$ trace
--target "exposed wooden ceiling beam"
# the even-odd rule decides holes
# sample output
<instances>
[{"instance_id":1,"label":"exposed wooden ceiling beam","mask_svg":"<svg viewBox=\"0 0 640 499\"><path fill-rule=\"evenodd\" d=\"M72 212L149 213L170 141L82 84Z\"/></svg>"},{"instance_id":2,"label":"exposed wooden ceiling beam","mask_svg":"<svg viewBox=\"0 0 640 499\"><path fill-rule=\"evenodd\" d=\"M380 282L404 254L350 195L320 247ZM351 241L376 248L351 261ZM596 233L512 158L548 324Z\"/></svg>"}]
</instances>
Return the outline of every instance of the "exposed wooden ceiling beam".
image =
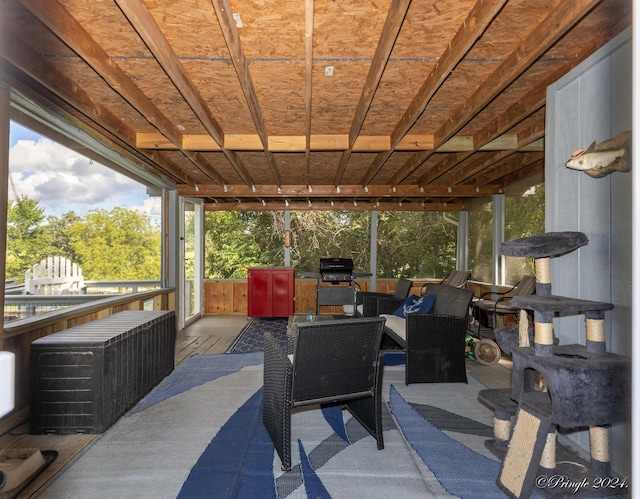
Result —
<instances>
[{"instance_id":1,"label":"exposed wooden ceiling beam","mask_svg":"<svg viewBox=\"0 0 640 499\"><path fill-rule=\"evenodd\" d=\"M102 48L68 12L63 6L56 1L39 2L38 0L19 0L25 7L50 29L95 71L127 102L139 111L143 117L176 145L180 149L181 145L181 134L177 128L151 101L117 65L113 64L108 55ZM197 153L181 150L181 151L202 173L215 182L224 183L224 179L205 161Z\"/></svg>"},{"instance_id":2,"label":"exposed wooden ceiling beam","mask_svg":"<svg viewBox=\"0 0 640 499\"><path fill-rule=\"evenodd\" d=\"M393 48L412 0L393 0L388 12L374 56L356 110L349 134L349 146L342 156L334 180L334 185L340 185L351 153L355 145L379 84Z\"/></svg>"},{"instance_id":3,"label":"exposed wooden ceiling beam","mask_svg":"<svg viewBox=\"0 0 640 499\"><path fill-rule=\"evenodd\" d=\"M266 158L272 173L274 180L277 185L281 185L281 178L274 158L268 149L268 138L265 125L254 87L252 79L244 53L244 52L228 0L210 0L213 6L220 25L223 36L242 89L255 126L263 146Z\"/></svg>"},{"instance_id":4,"label":"exposed wooden ceiling beam","mask_svg":"<svg viewBox=\"0 0 640 499\"><path fill-rule=\"evenodd\" d=\"M308 140L305 136L268 136L268 149L272 152L304 152L307 148L311 151L339 151L349 149L348 142L348 134L337 134L333 135L311 135ZM224 149L240 151L263 151L263 146L258 135L252 134L224 134ZM434 136L430 134L410 135L405 136L396 147L396 151L430 151L434 149ZM373 152L388 151L390 147L390 136L359 136L351 152ZM152 149L175 150L176 146L159 133L137 132L135 141L136 146L142 149ZM221 151L220 146L208 135L183 134L182 139L182 149L187 150L214 151ZM475 151L473 136L455 136L437 150L440 152ZM480 150L517 149L517 136L513 134L504 134L484 145Z\"/></svg>"},{"instance_id":5,"label":"exposed wooden ceiling beam","mask_svg":"<svg viewBox=\"0 0 640 499\"><path fill-rule=\"evenodd\" d=\"M386 197L403 198L454 197L466 197L487 196L502 193L502 187L498 185L486 185L482 186L464 185L451 186L445 185L432 185L421 187L414 185L401 185L394 188L383 185L370 185L365 187L358 185L342 185L338 187L330 185L288 185L278 188L271 185L259 185L252 188L242 185L231 185L223 187L214 184L204 185L200 184L196 187L186 186L178 186L178 193L183 196L192 197L196 196L218 198L272 198L276 197L333 198L349 197L382 199Z\"/></svg>"},{"instance_id":6,"label":"exposed wooden ceiling beam","mask_svg":"<svg viewBox=\"0 0 640 499\"><path fill-rule=\"evenodd\" d=\"M70 109L102 130L109 130L114 140L120 142L120 146L130 154L139 155L141 160L150 162L159 175L165 175L173 181L180 181L193 186L196 182L179 168L150 151L138 151L130 145L135 136L135 132L100 102L91 98L84 89L74 83L67 77L46 61L39 58L37 54L22 42L19 37L14 34L10 26L0 23L0 56L27 75L54 95L61 101L66 103ZM122 151L123 157L128 154ZM47 74L47 78L42 77Z\"/></svg>"},{"instance_id":7,"label":"exposed wooden ceiling beam","mask_svg":"<svg viewBox=\"0 0 640 499\"><path fill-rule=\"evenodd\" d=\"M115 0L123 13L167 75L186 102L213 139L220 148L224 148L224 135L220 126L214 117L183 66L147 8L141 0ZM225 155L240 178L248 185L253 185L253 179L236 154L222 149Z\"/></svg>"},{"instance_id":8,"label":"exposed wooden ceiling beam","mask_svg":"<svg viewBox=\"0 0 640 499\"><path fill-rule=\"evenodd\" d=\"M305 170L307 182L311 183L310 170L311 133L312 105L313 71L313 44L314 22L314 0L305 0L305 93L304 97L305 113Z\"/></svg>"},{"instance_id":9,"label":"exposed wooden ceiling beam","mask_svg":"<svg viewBox=\"0 0 640 499\"><path fill-rule=\"evenodd\" d=\"M595 40L590 44L584 44L580 46L580 51L568 66L564 66L553 72L540 83L538 87L533 89L494 120L478 134L474 137L470 137L474 144L482 146L473 150L492 150L491 144L504 143L503 136L508 135L511 141L515 138L517 145L516 149L522 152L531 151L544 151L544 145L544 128L544 123L538 122L538 129L531 135L522 135L516 136L504 133L530 115L535 113L545 105L546 97L546 88L557 80L597 48L607 38L603 36L603 40ZM490 183L496 179L492 176L476 175L473 180L481 185L485 183ZM459 142L458 136L454 136L437 150L442 151L454 141ZM422 186L429 181L431 174L427 174L416 182ZM488 180L480 180L486 177Z\"/></svg>"},{"instance_id":10,"label":"exposed wooden ceiling beam","mask_svg":"<svg viewBox=\"0 0 640 499\"><path fill-rule=\"evenodd\" d=\"M471 182L480 182L503 183L499 180L512 171L520 171L521 175L525 173L530 165L544 161L544 152L529 152L525 153L514 153L507 157L502 161L494 163L468 180ZM537 171L529 169L530 176L536 175Z\"/></svg>"},{"instance_id":11,"label":"exposed wooden ceiling beam","mask_svg":"<svg viewBox=\"0 0 640 499\"><path fill-rule=\"evenodd\" d=\"M325 210L334 211L338 210L351 211L440 211L467 211L467 205L462 203L414 203L382 202L377 203L360 201L348 202L290 202L286 204L281 200L276 202L244 202L204 203L204 211L280 211L284 210L301 211L316 211Z\"/></svg>"},{"instance_id":12,"label":"exposed wooden ceiling beam","mask_svg":"<svg viewBox=\"0 0 640 499\"><path fill-rule=\"evenodd\" d=\"M474 151L467 151L449 155L447 155L433 167L424 175L417 180L418 185L426 187L439 179L450 170L461 163L472 155ZM418 155L413 155L415 159Z\"/></svg>"},{"instance_id":13,"label":"exposed wooden ceiling beam","mask_svg":"<svg viewBox=\"0 0 640 499\"><path fill-rule=\"evenodd\" d=\"M395 149L396 146L416 122L430 101L449 75L468 51L482 34L506 2L506 0L494 0L490 1L478 1L475 5L450 43L440 58L434 69L424 83L422 87L401 118L391 135L391 150ZM390 156L392 152L386 152L378 155L360 182L364 185L368 184L378 173Z\"/></svg>"},{"instance_id":14,"label":"exposed wooden ceiling beam","mask_svg":"<svg viewBox=\"0 0 640 499\"><path fill-rule=\"evenodd\" d=\"M577 0L573 2L560 2L554 10L539 24L489 77L492 85L481 85L474 94L458 107L454 114L435 134L436 142L436 149L450 139L482 109L494 99L556 42L596 4L599 0ZM430 157L431 153L418 153L405 164L392 178L392 183L400 183L426 160Z\"/></svg>"}]
</instances>

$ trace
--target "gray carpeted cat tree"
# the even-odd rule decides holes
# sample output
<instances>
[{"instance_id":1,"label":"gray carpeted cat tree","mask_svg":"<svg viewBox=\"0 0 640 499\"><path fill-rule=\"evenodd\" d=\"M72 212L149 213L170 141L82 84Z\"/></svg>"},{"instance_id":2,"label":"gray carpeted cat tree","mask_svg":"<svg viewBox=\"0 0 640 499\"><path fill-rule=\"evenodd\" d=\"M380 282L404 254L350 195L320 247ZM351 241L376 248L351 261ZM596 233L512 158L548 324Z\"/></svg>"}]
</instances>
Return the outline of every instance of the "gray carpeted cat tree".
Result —
<instances>
[{"instance_id":1,"label":"gray carpeted cat tree","mask_svg":"<svg viewBox=\"0 0 640 499\"><path fill-rule=\"evenodd\" d=\"M561 473L570 482L593 483L610 475L608 427L612 424L627 421L630 417L631 362L629 358L606 352L604 320L605 312L613 308L613 304L552 295L549 264L550 258L567 254L588 243L586 235L579 232L553 232L516 240L501 245L501 253L506 256L535 258L536 290L535 295L513 297L511 304L522 309L519 326L496 329L496 339L501 349L513 356L512 389L484 390L479 395L480 400L494 409L494 439L487 444L503 461L497 483L510 497L530 497L537 476L553 477ZM569 429L588 427L590 435L590 468L564 467L559 471L556 455L556 427ZM557 314L568 315L585 314L586 344L559 345L553 333L553 318ZM621 492L620 488L606 488L580 487L572 496L612 495ZM537 490L552 495L567 493L562 487L548 487ZM529 328L525 310L532 310L534 314L534 329ZM536 375L544 380L545 390L536 386ZM515 413L517 417L512 431L511 415Z\"/></svg>"}]
</instances>

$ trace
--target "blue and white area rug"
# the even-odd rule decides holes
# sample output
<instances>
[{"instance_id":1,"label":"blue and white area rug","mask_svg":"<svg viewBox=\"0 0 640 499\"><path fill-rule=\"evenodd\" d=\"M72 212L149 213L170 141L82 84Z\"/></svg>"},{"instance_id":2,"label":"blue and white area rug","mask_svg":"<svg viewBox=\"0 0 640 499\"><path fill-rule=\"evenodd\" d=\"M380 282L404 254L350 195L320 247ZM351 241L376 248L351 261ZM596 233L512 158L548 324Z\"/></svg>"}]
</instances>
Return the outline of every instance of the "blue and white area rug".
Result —
<instances>
[{"instance_id":1,"label":"blue and white area rug","mask_svg":"<svg viewBox=\"0 0 640 499\"><path fill-rule=\"evenodd\" d=\"M491 436L492 412L477 401L477 392L485 386L471 378L468 384L432 384L404 385L404 365L386 367L384 376L388 410L384 411L385 449L378 451L374 439L345 411L336 406L324 409L313 407L294 412L292 424L292 471L283 472L277 455L262 423L262 353L243 354L196 355L189 358L108 431L44 491L41 497L52 498L286 498L390 498L462 497L475 498L505 497L495 484L500 463L485 449L484 441Z\"/></svg>"}]
</instances>

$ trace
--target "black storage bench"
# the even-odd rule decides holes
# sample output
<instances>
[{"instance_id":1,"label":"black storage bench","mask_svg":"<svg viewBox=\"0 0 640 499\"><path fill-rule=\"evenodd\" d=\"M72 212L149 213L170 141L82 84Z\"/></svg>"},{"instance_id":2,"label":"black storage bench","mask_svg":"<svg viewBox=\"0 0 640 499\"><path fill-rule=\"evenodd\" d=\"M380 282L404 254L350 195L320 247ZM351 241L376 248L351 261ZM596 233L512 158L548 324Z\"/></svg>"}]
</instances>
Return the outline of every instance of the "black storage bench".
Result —
<instances>
[{"instance_id":1,"label":"black storage bench","mask_svg":"<svg viewBox=\"0 0 640 499\"><path fill-rule=\"evenodd\" d=\"M35 340L31 345L30 370L30 432L35 434L48 433L70 434L75 433L102 433L174 369L176 326L175 312L169 311L124 311Z\"/></svg>"}]
</instances>

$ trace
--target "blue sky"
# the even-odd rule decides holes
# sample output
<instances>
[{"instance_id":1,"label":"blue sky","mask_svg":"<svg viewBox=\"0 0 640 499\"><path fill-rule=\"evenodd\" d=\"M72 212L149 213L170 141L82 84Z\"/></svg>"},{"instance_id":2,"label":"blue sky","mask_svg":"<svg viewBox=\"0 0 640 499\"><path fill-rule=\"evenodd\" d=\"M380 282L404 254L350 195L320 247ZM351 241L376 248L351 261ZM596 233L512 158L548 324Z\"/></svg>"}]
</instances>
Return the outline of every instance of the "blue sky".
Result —
<instances>
[{"instance_id":1,"label":"blue sky","mask_svg":"<svg viewBox=\"0 0 640 499\"><path fill-rule=\"evenodd\" d=\"M160 199L148 197L144 186L128 178L18 124L11 121L9 168L10 175L9 198L14 199L16 195L26 195L37 200L47 215L59 216L68 211L72 211L81 216L93 209L111 209L115 206L138 210L155 219L160 217Z\"/></svg>"}]
</instances>

